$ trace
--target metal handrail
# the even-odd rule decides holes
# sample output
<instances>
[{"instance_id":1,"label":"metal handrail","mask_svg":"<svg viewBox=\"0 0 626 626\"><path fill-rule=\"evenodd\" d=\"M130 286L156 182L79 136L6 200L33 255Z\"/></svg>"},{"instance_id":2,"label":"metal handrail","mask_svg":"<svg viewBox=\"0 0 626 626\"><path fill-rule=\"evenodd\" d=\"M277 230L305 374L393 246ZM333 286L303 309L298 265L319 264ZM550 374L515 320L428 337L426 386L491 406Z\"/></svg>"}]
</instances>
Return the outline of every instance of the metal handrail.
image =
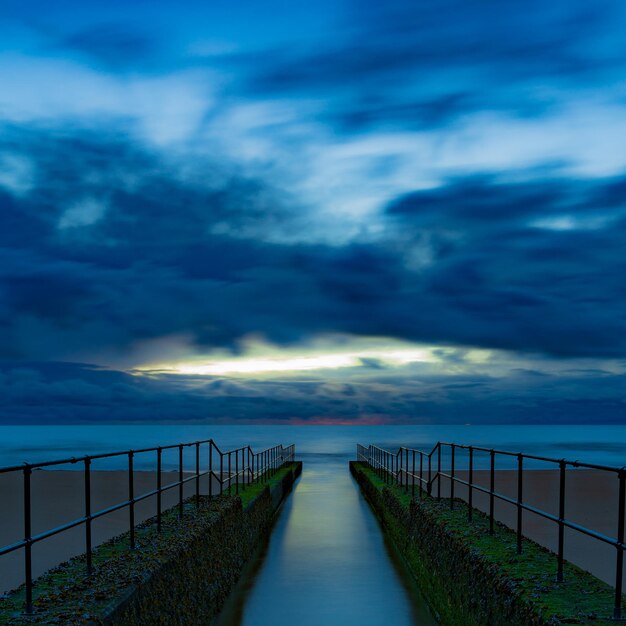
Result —
<instances>
[{"instance_id":1,"label":"metal handrail","mask_svg":"<svg viewBox=\"0 0 626 626\"><path fill-rule=\"evenodd\" d=\"M217 480L220 496L225 492L238 494L241 485L242 491L253 482L267 482L284 464L295 460L295 445L284 446L280 444L257 453L248 445L223 452L212 439L198 441L146 448L68 458L42 462L0 467L0 473L21 472L23 477L23 505L24 539L4 546L0 546L0 557L20 549L24 550L24 575L25 597L24 610L28 615L33 611L32 546L39 542L81 525L85 525L86 576L91 576L93 551L91 525L94 520L125 508L129 509L129 549L135 549L135 504L156 496L157 531L161 532L162 520L162 493L178 487L178 514L181 519L184 513L184 484L195 480L195 497L196 509L200 504L200 477L209 476L208 497L213 498L213 482ZM32 535L31 478L33 470L77 463L83 463L85 512L83 516L37 534ZM128 487L128 499L96 512L91 511L91 465L93 461L112 457L127 457ZM137 454L156 452L156 468L157 488L135 496L134 483L134 459ZM162 485L162 451L178 449L178 481ZM195 465L191 476L184 477L184 448L195 448ZM200 457L203 446L208 448L207 470L200 471Z\"/></svg>"},{"instance_id":2,"label":"metal handrail","mask_svg":"<svg viewBox=\"0 0 626 626\"><path fill-rule=\"evenodd\" d=\"M621 619L623 611L622 605L623 571L625 545L626 467L615 467L494 449L490 448L444 442L438 442L429 452L401 446L396 453L374 445L364 446L357 443L357 459L369 465L388 484L395 483L408 492L410 483L412 498L415 498L416 485L420 499L425 492L432 497L435 484L437 488L436 498L441 501L441 478L447 479L450 484L449 506L453 510L455 497L454 487L457 483L468 487L468 522L473 520L473 491L483 492L489 496L489 533L494 534L494 521L495 501L499 500L515 506L517 510L516 531L518 555L522 553L523 525L522 511L527 511L558 524L557 570L556 581L563 582L564 552L564 530L568 528L616 548L615 594L612 619ZM616 537L611 537L565 518L565 497L566 471L568 467L599 470L614 473L618 479L618 501ZM523 499L524 460L530 460L558 464L559 481L558 516L526 503ZM517 459L517 497L512 497L495 490L496 459L499 455ZM489 453L489 467L490 483L488 488L473 482L475 452ZM459 449L469 453L468 481L455 474L456 453ZM442 447L450 450L450 471L442 471ZM420 469L416 470L416 459ZM434 470L435 456L437 465Z\"/></svg>"}]
</instances>

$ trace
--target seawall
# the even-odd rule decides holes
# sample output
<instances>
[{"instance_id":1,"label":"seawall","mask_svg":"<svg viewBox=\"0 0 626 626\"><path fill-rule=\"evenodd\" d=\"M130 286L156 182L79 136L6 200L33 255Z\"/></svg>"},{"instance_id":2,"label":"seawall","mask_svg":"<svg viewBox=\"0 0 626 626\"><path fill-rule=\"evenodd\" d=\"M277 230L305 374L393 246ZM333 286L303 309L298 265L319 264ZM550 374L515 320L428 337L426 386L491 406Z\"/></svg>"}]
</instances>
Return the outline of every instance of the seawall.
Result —
<instances>
[{"instance_id":1,"label":"seawall","mask_svg":"<svg viewBox=\"0 0 626 626\"><path fill-rule=\"evenodd\" d=\"M20 615L23 589L0 599L0 624L62 624L70 626L77 624L139 625L187 625L208 624L216 617L258 543L271 526L273 517L301 472L302 463L291 463L280 469L268 483L251 485L238 496L201 497L198 507L194 498L186 500L183 519L179 519L176 506L164 513L161 533L156 531L156 520L150 519L136 528L137 549L128 551L128 534L121 535L97 548L94 553L94 572L88 580L84 576L84 556L74 558L47 573L36 582L35 614L29 617Z\"/></svg>"},{"instance_id":2,"label":"seawall","mask_svg":"<svg viewBox=\"0 0 626 626\"><path fill-rule=\"evenodd\" d=\"M386 484L372 469L362 463L350 462L350 469L388 536L405 562L440 623L445 626L538 626L570 623L596 625L609 624L614 592L610 586L570 563L565 563L565 582L557 583L555 579L555 554L525 538L522 555L517 555L515 533L498 522L493 536L489 534L487 516L475 510L472 524L467 521L467 504L456 499L454 509L450 511L449 500L438 501L424 494L415 500L399 486Z\"/></svg>"}]
</instances>

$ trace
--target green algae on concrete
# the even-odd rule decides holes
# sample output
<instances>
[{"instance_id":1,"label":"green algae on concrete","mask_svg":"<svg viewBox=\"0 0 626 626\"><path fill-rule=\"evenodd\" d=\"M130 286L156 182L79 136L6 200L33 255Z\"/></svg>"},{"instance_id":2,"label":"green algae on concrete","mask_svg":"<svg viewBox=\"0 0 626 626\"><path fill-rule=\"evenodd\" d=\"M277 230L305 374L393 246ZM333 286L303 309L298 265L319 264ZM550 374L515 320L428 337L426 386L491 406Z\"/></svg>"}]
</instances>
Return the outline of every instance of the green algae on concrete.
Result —
<instances>
[{"instance_id":1,"label":"green algae on concrete","mask_svg":"<svg viewBox=\"0 0 626 626\"><path fill-rule=\"evenodd\" d=\"M556 556L533 541L524 539L522 555L516 553L516 533L496 522L493 536L489 534L489 519L484 513L474 510L472 523L468 522L467 503L456 499L454 510L450 510L449 500L438 501L424 493L416 501L398 485L387 485L367 464L351 463L351 470L387 533L406 562L416 581L442 624L446 626L515 626L572 624L605 625L616 623L610 620L614 599L614 591L610 586L570 563L565 563L565 582L556 583Z\"/></svg>"},{"instance_id":2,"label":"green algae on concrete","mask_svg":"<svg viewBox=\"0 0 626 626\"><path fill-rule=\"evenodd\" d=\"M0 598L0 625L53 624L72 626L80 624L189 624L208 623L216 616L263 533L269 528L276 508L275 501L287 494L301 470L301 463L289 463L264 483L254 483L236 495L225 495L210 499L202 495L197 507L195 497L185 500L183 519L179 518L177 505L162 513L162 531L157 533L156 518L148 520L136 527L136 550L129 551L129 534L125 533L97 547L93 553L93 575L85 578L85 555L78 556L49 571L37 580L34 589L34 614L28 617L21 614L24 603L24 586Z\"/></svg>"}]
</instances>

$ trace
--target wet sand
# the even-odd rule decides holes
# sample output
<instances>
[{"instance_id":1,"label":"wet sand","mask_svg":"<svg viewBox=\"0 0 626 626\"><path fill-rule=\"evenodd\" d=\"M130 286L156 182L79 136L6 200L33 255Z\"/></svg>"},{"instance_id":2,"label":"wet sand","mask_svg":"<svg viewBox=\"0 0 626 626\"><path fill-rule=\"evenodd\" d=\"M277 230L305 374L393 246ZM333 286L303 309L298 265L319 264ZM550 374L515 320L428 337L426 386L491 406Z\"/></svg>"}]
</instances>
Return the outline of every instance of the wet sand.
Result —
<instances>
[{"instance_id":1,"label":"wet sand","mask_svg":"<svg viewBox=\"0 0 626 626\"><path fill-rule=\"evenodd\" d=\"M39 470L33 472L31 480L32 524L33 535L69 522L84 515L84 484L83 473L79 471L53 471ZM41 541L33 546L33 572L34 578L63 561L85 552L85 526L82 525ZM3 504L2 517L0 523L0 545L4 546L23 539L23 486L21 473L0 474L0 500ZM93 471L91 475L92 495L92 512L96 512L126 500L128 496L128 473L124 471ZM92 522L93 547L129 530L129 508L124 508ZM23 583L24 569L24 549L0 557L0 594ZM157 479L156 472L138 471L134 473L134 489L136 497L155 489ZM156 495L135 505L135 518L137 523L156 515ZM175 505L178 501L178 486L162 494L162 509ZM178 481L178 471L163 471L162 476L162 486ZM184 485L184 497L195 494L195 481L190 481ZM201 477L200 482L200 494L208 494L208 477ZM214 483L214 493L219 492L219 486Z\"/></svg>"},{"instance_id":2,"label":"wet sand","mask_svg":"<svg viewBox=\"0 0 626 626\"><path fill-rule=\"evenodd\" d=\"M616 474L593 470L567 470L566 475L565 506L565 518L571 521L611 537L616 537L618 514L618 480ZM565 558L610 584L614 586L616 563L616 548L570 529L565 529L564 552ZM554 470L532 470L523 471L523 502L554 515L558 515L559 482L559 472ZM528 511L523 511L523 534L553 551L557 549L558 528L557 524ZM517 472L513 470L501 470L496 472L495 487L496 491L512 498L517 498ZM495 499L495 518L512 528L516 529L517 509L514 505ZM474 490L473 501L476 508L487 512L489 507L489 495ZM474 470L474 483L489 488L489 470ZM456 483L454 495L467 501L468 487ZM450 480L442 479L441 492L443 497L449 496ZM457 471L456 475L464 480L468 478L467 471ZM435 484L433 494L437 493Z\"/></svg>"}]
</instances>

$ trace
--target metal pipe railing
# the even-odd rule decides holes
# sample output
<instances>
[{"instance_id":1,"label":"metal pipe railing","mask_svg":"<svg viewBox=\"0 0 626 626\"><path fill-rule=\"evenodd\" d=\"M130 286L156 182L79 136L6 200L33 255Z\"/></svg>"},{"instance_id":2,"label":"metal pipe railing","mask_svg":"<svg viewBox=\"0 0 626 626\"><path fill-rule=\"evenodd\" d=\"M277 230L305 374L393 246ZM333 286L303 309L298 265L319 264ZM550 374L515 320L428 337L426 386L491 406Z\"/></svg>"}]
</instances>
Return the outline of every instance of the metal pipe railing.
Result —
<instances>
[{"instance_id":1,"label":"metal pipe railing","mask_svg":"<svg viewBox=\"0 0 626 626\"><path fill-rule=\"evenodd\" d=\"M625 544L626 467L616 467L533 455L482 447L443 442L437 442L430 452L402 447L395 453L375 445L364 446L357 443L357 460L367 464L388 484L406 485L411 480L413 498L417 484L420 499L424 493L432 495L435 482L437 486L436 499L441 500L441 478L450 482L450 509L454 508L455 484L464 485L468 490L468 521L472 523L474 506L473 496L476 490L489 496L488 510L489 532L494 534L495 502L500 501L516 506L516 548L519 555L523 551L523 512L527 511L555 523L558 531L556 558L557 562L556 581L563 582L564 548L564 535L567 528L614 547L616 552L615 593L612 619L622 619L623 572ZM566 472L568 468L599 470L615 474L618 480L618 490L616 524L616 537L611 537L567 519L565 501ZM558 465L559 476L558 516L524 502L524 460L529 460ZM515 498L499 492L495 488L496 460L500 456L517 459L517 492ZM475 452L489 454L489 487L485 487L474 482ZM459 450L468 451L468 480L459 477L456 471L456 457ZM442 470L442 449L449 449L449 471ZM424 478L423 465L426 458L428 465L428 477ZM438 468L433 475L431 469L435 455ZM419 457L419 474L415 468L415 457Z\"/></svg>"},{"instance_id":2,"label":"metal pipe railing","mask_svg":"<svg viewBox=\"0 0 626 626\"><path fill-rule=\"evenodd\" d=\"M92 521L128 507L129 549L134 549L136 544L135 529L135 504L156 496L156 511L157 533L162 531L162 494L178 487L178 514L181 519L184 515L184 484L195 481L194 498L197 508L200 504L200 477L208 476L208 497L213 498L213 481L219 483L219 495L223 494L226 486L230 495L233 481L235 481L235 493L239 493L239 486L243 492L253 481L266 482L282 465L295 461L295 445L284 446L280 445L255 453L250 446L243 446L234 450L222 451L212 439L192 442L61 459L28 464L0 467L0 475L19 471L23 478L23 525L24 539L4 546L0 547L0 557L20 549L24 549L24 581L25 595L24 612L30 614L33 610L33 587L32 550L34 545L46 539L84 524L85 534L86 577L91 576L93 564ZM84 516L34 535L32 531L32 470L83 463L84 487ZM128 499L98 511L92 511L92 485L93 461L126 456L128 480ZM137 495L135 491L135 459L138 454L156 453L156 489ZM162 484L163 451L178 450L178 480L165 485ZM195 464L190 476L185 477L184 451L187 447L195 450ZM208 446L208 466L201 471L202 448ZM231 456L235 454L235 473L231 472ZM228 473L224 474L224 457L228 457Z\"/></svg>"}]
</instances>

